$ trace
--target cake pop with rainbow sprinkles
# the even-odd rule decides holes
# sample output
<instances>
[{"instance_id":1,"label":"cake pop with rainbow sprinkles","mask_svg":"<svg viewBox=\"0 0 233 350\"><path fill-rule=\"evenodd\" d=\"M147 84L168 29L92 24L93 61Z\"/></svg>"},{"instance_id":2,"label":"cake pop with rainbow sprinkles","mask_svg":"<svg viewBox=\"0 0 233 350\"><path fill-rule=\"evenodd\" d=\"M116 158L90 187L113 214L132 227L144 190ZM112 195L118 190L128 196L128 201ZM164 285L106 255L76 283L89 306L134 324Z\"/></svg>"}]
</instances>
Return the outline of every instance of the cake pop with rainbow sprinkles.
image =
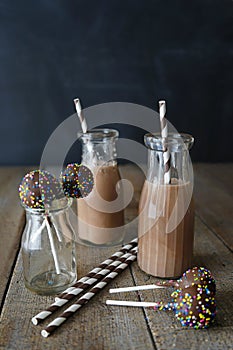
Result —
<instances>
[{"instance_id":1,"label":"cake pop with rainbow sprinkles","mask_svg":"<svg viewBox=\"0 0 233 350\"><path fill-rule=\"evenodd\" d=\"M172 310L175 314L175 317L181 322L182 326L191 327L195 329L199 329L208 328L214 321L216 314L216 304L215 300L216 286L215 281L210 271L203 267L195 267L186 271L178 281L172 280L165 284L159 283L152 285L131 287L111 289L110 292L111 293L151 289L172 287L176 289L171 294L171 302L166 303L160 302L138 302L130 301L108 300L106 303L110 305L133 306L142 307L149 307L155 310L166 311Z\"/></svg>"},{"instance_id":2,"label":"cake pop with rainbow sprinkles","mask_svg":"<svg viewBox=\"0 0 233 350\"><path fill-rule=\"evenodd\" d=\"M33 209L45 209L45 206L51 205L52 201L56 199L61 199L64 195L60 182L51 174L47 171L43 170L33 170L25 175L22 180L19 186L19 196L22 203L25 207Z\"/></svg>"},{"instance_id":3,"label":"cake pop with rainbow sprinkles","mask_svg":"<svg viewBox=\"0 0 233 350\"><path fill-rule=\"evenodd\" d=\"M66 167L61 176L62 180L62 184L64 193L67 197L77 198L81 198L86 197L89 195L93 188L94 184L94 178L92 173L90 169L86 166L81 164L75 163L71 163L66 166Z\"/></svg>"},{"instance_id":4,"label":"cake pop with rainbow sprinkles","mask_svg":"<svg viewBox=\"0 0 233 350\"><path fill-rule=\"evenodd\" d=\"M176 318L180 321L182 325L192 327L197 329L204 328L208 328L213 321L216 315L216 304L215 300L216 286L214 278L209 270L203 267L194 267L194 268L187 270L178 281L178 287L171 295Z\"/></svg>"}]
</instances>

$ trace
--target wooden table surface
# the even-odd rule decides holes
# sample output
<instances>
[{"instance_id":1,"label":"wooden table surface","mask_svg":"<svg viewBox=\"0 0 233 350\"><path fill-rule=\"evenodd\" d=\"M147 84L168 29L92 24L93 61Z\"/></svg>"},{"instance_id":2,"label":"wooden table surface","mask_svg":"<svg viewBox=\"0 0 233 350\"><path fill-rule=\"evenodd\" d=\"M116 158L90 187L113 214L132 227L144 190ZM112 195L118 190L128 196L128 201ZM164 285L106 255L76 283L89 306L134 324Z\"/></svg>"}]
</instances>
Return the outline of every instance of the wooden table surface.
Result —
<instances>
[{"instance_id":1,"label":"wooden table surface","mask_svg":"<svg viewBox=\"0 0 233 350\"><path fill-rule=\"evenodd\" d=\"M22 177L29 169L21 167L0 169L0 227L1 231L0 256L0 294L1 306L0 349L85 349L89 350L106 349L213 349L233 349L233 257L232 253L233 243L233 164L194 164L196 209L194 265L204 266L210 269L216 279L217 289L217 315L215 324L208 329L200 330L189 329L182 326L175 318L173 312L154 311L149 309L126 307L107 306L105 302L109 297L108 288L114 287L150 284L158 280L141 271L135 262L113 281L50 337L44 339L40 334L41 329L52 317L36 327L31 322L31 317L41 311L53 301L53 297L43 297L32 293L24 287L20 249L20 240L24 224L24 213L20 205L17 190L18 185ZM78 276L82 277L90 270L117 250L117 247L107 248L93 248L77 245L78 267ZM128 221L132 220L137 214L137 208L143 177L139 171L126 166L122 171L135 185L135 196L126 211L126 216ZM120 298L147 301L169 300L169 289L161 290L125 293L121 294ZM127 233L126 242L137 235L137 229L135 224ZM119 298L117 294L113 298Z\"/></svg>"}]
</instances>

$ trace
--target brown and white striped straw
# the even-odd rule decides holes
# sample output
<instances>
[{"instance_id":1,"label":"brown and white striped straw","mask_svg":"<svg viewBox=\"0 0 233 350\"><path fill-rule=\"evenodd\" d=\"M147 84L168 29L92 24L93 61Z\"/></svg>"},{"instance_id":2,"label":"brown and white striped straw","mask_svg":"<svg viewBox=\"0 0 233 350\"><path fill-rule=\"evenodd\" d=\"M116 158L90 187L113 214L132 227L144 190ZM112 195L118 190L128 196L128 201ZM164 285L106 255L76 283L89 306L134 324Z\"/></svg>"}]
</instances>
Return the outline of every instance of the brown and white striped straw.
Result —
<instances>
[{"instance_id":1,"label":"brown and white striped straw","mask_svg":"<svg viewBox=\"0 0 233 350\"><path fill-rule=\"evenodd\" d=\"M36 315L32 319L32 324L37 325L45 319L64 305L73 298L90 287L93 284L99 280L105 275L112 270L118 265L124 261L128 256L122 255L128 252L132 249L137 246L137 239L133 239L132 241L125 245L118 251L115 253L108 259L103 262L97 267L90 271L87 275L83 277L74 284L74 286L69 288L57 297L55 302L49 306L46 310L42 311ZM120 263L111 266L112 263L117 261ZM108 267L107 270L104 268Z\"/></svg>"},{"instance_id":2,"label":"brown and white striped straw","mask_svg":"<svg viewBox=\"0 0 233 350\"><path fill-rule=\"evenodd\" d=\"M79 118L82 130L83 133L87 133L87 123L82 110L81 103L79 98L75 98L77 99L74 99L74 102L77 114Z\"/></svg>"},{"instance_id":3,"label":"brown and white striped straw","mask_svg":"<svg viewBox=\"0 0 233 350\"><path fill-rule=\"evenodd\" d=\"M66 299L68 301L67 302L72 299L76 296L81 293L100 280L106 275L127 259L131 254L135 253L135 249L137 249L138 248L133 248L130 252L126 253L110 264L105 268L101 270L97 273L91 278L89 278L86 282L79 286L78 286L63 296L62 300Z\"/></svg>"},{"instance_id":4,"label":"brown and white striped straw","mask_svg":"<svg viewBox=\"0 0 233 350\"><path fill-rule=\"evenodd\" d=\"M83 306L109 283L119 274L131 264L136 258L136 251L134 254L130 254L130 255L126 260L125 262L120 264L119 266L115 268L115 270L108 274L105 278L92 288L80 298L78 300L75 304L73 304L68 308L58 317L50 323L49 324L46 328L41 331L41 335L44 337L48 337L49 336L65 322L66 322L68 318L72 316L75 312Z\"/></svg>"},{"instance_id":5,"label":"brown and white striped straw","mask_svg":"<svg viewBox=\"0 0 233 350\"><path fill-rule=\"evenodd\" d=\"M166 113L166 103L164 100L160 100L162 101L159 101L159 111L160 117L161 131L162 141L163 151L164 171L164 182L165 184L169 184L170 182L170 152L169 152L167 144L168 144L168 130L167 121L165 117Z\"/></svg>"},{"instance_id":6,"label":"brown and white striped straw","mask_svg":"<svg viewBox=\"0 0 233 350\"><path fill-rule=\"evenodd\" d=\"M32 319L33 324L37 325L38 324L53 313L59 309L71 300L76 296L90 288L93 285L99 281L103 279L104 275L105 276L112 271L134 253L137 248L133 248L129 253L126 253L110 264L106 269L102 269L99 273L95 274L93 278L91 278L87 279L85 283L80 283L79 287L75 288L64 296L63 299L59 299L54 302L49 308L44 311L43 311L34 317Z\"/></svg>"},{"instance_id":7,"label":"brown and white striped straw","mask_svg":"<svg viewBox=\"0 0 233 350\"><path fill-rule=\"evenodd\" d=\"M80 287L80 283L81 284L87 281L88 279L93 277L103 269L104 269L108 266L114 261L119 258L125 253L129 251L133 248L137 246L138 239L136 238L135 238L125 245L118 251L114 253L111 257L104 261L98 266L92 270L86 275L76 282L73 286L68 288L63 292L56 297L55 296L55 301L61 299L65 298L66 295L76 288Z\"/></svg>"}]
</instances>

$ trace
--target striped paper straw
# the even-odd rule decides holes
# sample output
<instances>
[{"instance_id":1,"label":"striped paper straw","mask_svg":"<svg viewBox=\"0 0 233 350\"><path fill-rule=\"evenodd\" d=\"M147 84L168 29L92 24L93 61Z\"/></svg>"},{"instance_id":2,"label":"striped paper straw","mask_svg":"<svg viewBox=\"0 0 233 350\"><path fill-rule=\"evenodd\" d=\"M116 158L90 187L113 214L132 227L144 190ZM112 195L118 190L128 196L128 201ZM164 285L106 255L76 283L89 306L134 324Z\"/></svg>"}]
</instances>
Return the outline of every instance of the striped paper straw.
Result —
<instances>
[{"instance_id":1,"label":"striped paper straw","mask_svg":"<svg viewBox=\"0 0 233 350\"><path fill-rule=\"evenodd\" d=\"M97 267L90 271L87 275L83 277L74 284L74 286L69 288L57 297L55 303L51 304L46 310L42 311L36 315L31 319L33 324L37 325L53 313L64 305L75 296L84 291L91 286L91 284L97 282L93 280L93 277L97 277L103 278L102 271L117 259L120 263L119 259L123 258L123 254L129 251L133 248L137 246L137 239L134 239L125 245L118 251L115 253L108 259L103 262ZM75 290L74 294L71 292ZM78 294L78 289L80 291ZM107 273L110 271L106 272Z\"/></svg>"},{"instance_id":2,"label":"striped paper straw","mask_svg":"<svg viewBox=\"0 0 233 350\"><path fill-rule=\"evenodd\" d=\"M81 126L83 133L86 133L87 131L87 123L82 111L81 103L79 98L75 98L77 99L74 99L74 102L77 114L79 118Z\"/></svg>"},{"instance_id":3,"label":"striped paper straw","mask_svg":"<svg viewBox=\"0 0 233 350\"><path fill-rule=\"evenodd\" d=\"M138 239L136 238L131 241L125 245L118 251L106 260L104 261L98 266L92 270L85 276L76 282L73 286L68 288L63 292L56 297L55 296L55 300L58 300L63 298L69 293L73 290L78 287L80 287L80 283L81 284L85 282L90 278L94 277L94 275L101 271L101 270L105 268L118 258L122 256L125 253L129 251L133 248L137 246Z\"/></svg>"},{"instance_id":4,"label":"striped paper straw","mask_svg":"<svg viewBox=\"0 0 233 350\"><path fill-rule=\"evenodd\" d=\"M166 111L166 102L164 101L159 101L159 111L160 117L161 131L162 141L163 151L164 171L164 182L165 184L169 184L170 182L170 153L168 149L167 144L168 132L167 121L165 117Z\"/></svg>"},{"instance_id":5,"label":"striped paper straw","mask_svg":"<svg viewBox=\"0 0 233 350\"><path fill-rule=\"evenodd\" d=\"M117 266L124 262L129 256L137 252L137 248L133 248L130 252L126 253L121 257L114 261L106 268L101 270L99 273L95 274L93 278L89 278L82 286L78 287L75 288L64 296L62 300L66 299L68 301L67 302L76 296L81 293L89 287L94 284L100 280L110 272L114 270Z\"/></svg>"},{"instance_id":6,"label":"striped paper straw","mask_svg":"<svg viewBox=\"0 0 233 350\"><path fill-rule=\"evenodd\" d=\"M100 291L128 266L130 264L136 259L136 252L135 254L131 254L126 260L125 262L120 264L115 270L110 273L101 281L96 285L88 292L78 299L77 303L76 303L72 305L68 308L58 317L50 323L49 324L46 328L41 331L41 335L44 337L48 337L49 336L66 321L70 317L79 309L84 305L93 297Z\"/></svg>"},{"instance_id":7,"label":"striped paper straw","mask_svg":"<svg viewBox=\"0 0 233 350\"><path fill-rule=\"evenodd\" d=\"M38 324L53 313L59 309L67 303L76 296L81 293L85 291L98 281L102 280L104 276L105 276L112 271L119 265L124 262L129 257L133 254L136 253L137 248L134 248L130 251L133 253L126 253L121 257L114 261L109 265L107 269L103 269L92 278L87 279L86 282L80 284L80 286L75 288L64 296L64 298L56 300L49 308L44 311L43 311L34 317L32 319L33 324L36 325Z\"/></svg>"}]
</instances>

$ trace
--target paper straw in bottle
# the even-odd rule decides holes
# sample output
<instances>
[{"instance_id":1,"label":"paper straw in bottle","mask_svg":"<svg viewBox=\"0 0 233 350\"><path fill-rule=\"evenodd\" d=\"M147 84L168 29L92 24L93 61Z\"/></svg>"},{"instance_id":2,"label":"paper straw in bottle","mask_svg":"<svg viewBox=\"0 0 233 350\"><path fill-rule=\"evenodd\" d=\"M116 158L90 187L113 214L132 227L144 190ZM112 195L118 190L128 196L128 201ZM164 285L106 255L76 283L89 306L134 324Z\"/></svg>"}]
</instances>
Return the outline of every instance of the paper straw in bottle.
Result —
<instances>
[{"instance_id":1,"label":"paper straw in bottle","mask_svg":"<svg viewBox=\"0 0 233 350\"><path fill-rule=\"evenodd\" d=\"M87 123L82 110L81 103L79 98L75 98L77 99L74 99L74 102L77 114L79 118L82 130L82 131L84 134L87 133Z\"/></svg>"},{"instance_id":2,"label":"paper straw in bottle","mask_svg":"<svg viewBox=\"0 0 233 350\"><path fill-rule=\"evenodd\" d=\"M170 170L170 153L168 149L168 130L167 121L165 117L166 113L166 103L164 100L160 100L162 101L159 101L159 110L160 118L161 132L162 140L163 152L164 172L164 182L165 184L169 184L170 182L171 171Z\"/></svg>"}]
</instances>

